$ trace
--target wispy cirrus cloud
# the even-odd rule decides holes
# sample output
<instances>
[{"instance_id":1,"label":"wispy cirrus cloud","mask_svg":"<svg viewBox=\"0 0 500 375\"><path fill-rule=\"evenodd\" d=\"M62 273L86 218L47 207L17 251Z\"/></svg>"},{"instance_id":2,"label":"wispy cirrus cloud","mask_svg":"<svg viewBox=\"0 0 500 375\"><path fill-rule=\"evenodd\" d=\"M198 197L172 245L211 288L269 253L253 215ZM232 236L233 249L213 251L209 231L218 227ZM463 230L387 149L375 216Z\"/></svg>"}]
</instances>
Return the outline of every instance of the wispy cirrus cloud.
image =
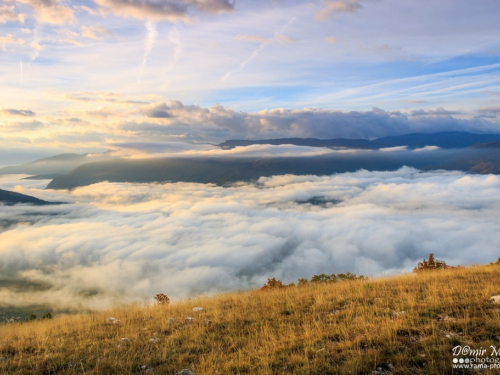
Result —
<instances>
[{"instance_id":1,"label":"wispy cirrus cloud","mask_svg":"<svg viewBox=\"0 0 500 375\"><path fill-rule=\"evenodd\" d=\"M13 116L18 116L31 117L35 116L35 112L34 112L31 110L8 109L7 109L0 109L0 114L8 115Z\"/></svg>"},{"instance_id":2,"label":"wispy cirrus cloud","mask_svg":"<svg viewBox=\"0 0 500 375\"><path fill-rule=\"evenodd\" d=\"M179 20L188 21L191 17L191 11L195 11L213 14L217 14L232 11L235 5L229 0L161 0L157 1L149 0L96 0L96 2L103 10L119 16L130 17L146 20L167 20L172 21Z\"/></svg>"},{"instance_id":3,"label":"wispy cirrus cloud","mask_svg":"<svg viewBox=\"0 0 500 375\"><path fill-rule=\"evenodd\" d=\"M326 20L330 18L334 17L340 14L349 13L354 13L362 9L364 7L360 4L365 0L325 0L323 3L323 8L316 13L316 17L321 20Z\"/></svg>"}]
</instances>

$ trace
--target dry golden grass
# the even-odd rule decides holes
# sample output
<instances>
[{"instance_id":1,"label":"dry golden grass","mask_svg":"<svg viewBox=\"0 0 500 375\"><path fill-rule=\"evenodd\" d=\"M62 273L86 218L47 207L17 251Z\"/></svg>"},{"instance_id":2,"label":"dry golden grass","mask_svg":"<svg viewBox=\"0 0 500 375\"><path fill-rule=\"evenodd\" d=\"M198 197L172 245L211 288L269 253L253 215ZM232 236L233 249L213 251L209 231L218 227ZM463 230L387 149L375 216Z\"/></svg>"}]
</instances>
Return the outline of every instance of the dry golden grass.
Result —
<instances>
[{"instance_id":1,"label":"dry golden grass","mask_svg":"<svg viewBox=\"0 0 500 375\"><path fill-rule=\"evenodd\" d=\"M0 374L131 374L144 373L140 366L147 365L156 374L174 374L184 368L189 368L198 375L203 374L370 374L379 367L378 373L407 374L439 374L464 373L452 368L452 348L458 345L469 345L473 348L500 346L500 306L489 301L491 296L500 294L500 266L494 265L405 275L388 278L296 287L263 292L257 291L228 294L174 303L165 306L131 307L84 315L59 317L49 320L0 326L0 353L5 359L0 361ZM121 321L116 324L109 322L110 315ZM205 311L193 312L195 306L202 306ZM189 315L195 319L191 324L184 321ZM447 315L450 319L438 320L440 314ZM489 370L477 370L482 374L495 373Z\"/></svg>"}]
</instances>

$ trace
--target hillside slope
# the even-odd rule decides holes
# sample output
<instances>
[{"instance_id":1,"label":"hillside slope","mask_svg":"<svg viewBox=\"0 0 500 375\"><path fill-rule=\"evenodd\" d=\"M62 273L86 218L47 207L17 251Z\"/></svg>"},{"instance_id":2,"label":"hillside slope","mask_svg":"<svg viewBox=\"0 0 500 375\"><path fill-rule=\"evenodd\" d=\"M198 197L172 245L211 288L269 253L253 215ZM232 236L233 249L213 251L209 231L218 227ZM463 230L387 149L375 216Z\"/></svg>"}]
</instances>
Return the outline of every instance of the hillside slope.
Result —
<instances>
[{"instance_id":1,"label":"hillside slope","mask_svg":"<svg viewBox=\"0 0 500 375\"><path fill-rule=\"evenodd\" d=\"M500 306L490 301L491 296L500 294L500 265L486 266L406 275L381 279L320 284L266 291L251 291L183 301L164 306L134 307L77 316L67 316L46 320L0 326L0 374L136 374L141 373L174 374L188 367L196 374L407 374L498 373L493 370L468 371L452 369L454 359L470 357L452 355L452 349L458 345L468 345L473 349L486 348L490 355L490 346L500 347ZM120 322L113 323L108 317L115 317ZM204 311L192 311L200 305Z\"/></svg>"},{"instance_id":2,"label":"hillside slope","mask_svg":"<svg viewBox=\"0 0 500 375\"><path fill-rule=\"evenodd\" d=\"M7 205L20 204L44 205L55 204L59 203L53 203L49 202L30 196L19 193L3 190L0 189L0 203L7 204Z\"/></svg>"}]
</instances>

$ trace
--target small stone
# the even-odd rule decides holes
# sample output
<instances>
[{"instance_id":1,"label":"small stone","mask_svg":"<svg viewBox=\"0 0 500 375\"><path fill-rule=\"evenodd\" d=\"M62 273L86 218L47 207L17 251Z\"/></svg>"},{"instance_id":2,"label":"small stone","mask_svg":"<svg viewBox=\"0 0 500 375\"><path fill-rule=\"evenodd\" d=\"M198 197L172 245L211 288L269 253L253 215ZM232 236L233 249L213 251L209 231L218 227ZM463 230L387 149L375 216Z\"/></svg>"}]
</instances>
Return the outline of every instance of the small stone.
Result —
<instances>
[{"instance_id":1,"label":"small stone","mask_svg":"<svg viewBox=\"0 0 500 375\"><path fill-rule=\"evenodd\" d=\"M500 304L500 295L495 295L497 296L492 296L490 299L491 302L498 304Z\"/></svg>"},{"instance_id":2,"label":"small stone","mask_svg":"<svg viewBox=\"0 0 500 375\"><path fill-rule=\"evenodd\" d=\"M187 324L188 323L192 323L194 322L194 318L188 316L185 320Z\"/></svg>"},{"instance_id":3,"label":"small stone","mask_svg":"<svg viewBox=\"0 0 500 375\"><path fill-rule=\"evenodd\" d=\"M117 319L114 317L108 317L108 320L112 322L113 322Z\"/></svg>"},{"instance_id":4,"label":"small stone","mask_svg":"<svg viewBox=\"0 0 500 375\"><path fill-rule=\"evenodd\" d=\"M121 338L121 340L125 342L130 341L130 339L128 338Z\"/></svg>"},{"instance_id":5,"label":"small stone","mask_svg":"<svg viewBox=\"0 0 500 375\"><path fill-rule=\"evenodd\" d=\"M157 338L152 338L148 341L153 342L158 342L161 341Z\"/></svg>"},{"instance_id":6,"label":"small stone","mask_svg":"<svg viewBox=\"0 0 500 375\"><path fill-rule=\"evenodd\" d=\"M187 369L183 369L183 370L175 374L178 375L197 375L191 371Z\"/></svg>"},{"instance_id":7,"label":"small stone","mask_svg":"<svg viewBox=\"0 0 500 375\"><path fill-rule=\"evenodd\" d=\"M194 307L193 310L195 312L200 312L205 310L204 308L200 307Z\"/></svg>"}]
</instances>

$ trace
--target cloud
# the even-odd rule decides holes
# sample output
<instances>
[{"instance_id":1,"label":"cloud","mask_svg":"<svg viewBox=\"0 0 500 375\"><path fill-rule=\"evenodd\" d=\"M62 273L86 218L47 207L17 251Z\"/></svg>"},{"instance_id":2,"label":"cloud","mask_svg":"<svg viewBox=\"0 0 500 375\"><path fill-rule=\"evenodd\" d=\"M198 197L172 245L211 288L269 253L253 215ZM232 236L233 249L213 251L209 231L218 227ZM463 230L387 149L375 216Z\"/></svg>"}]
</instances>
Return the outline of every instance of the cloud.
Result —
<instances>
[{"instance_id":1,"label":"cloud","mask_svg":"<svg viewBox=\"0 0 500 375\"><path fill-rule=\"evenodd\" d=\"M53 94L54 97L59 98L70 101L79 102L104 102L131 105L146 104L154 100L158 100L159 96L157 95L144 95L140 96L136 95L127 95L118 93L108 92L90 92L81 91L77 92L73 92L62 94Z\"/></svg>"},{"instance_id":2,"label":"cloud","mask_svg":"<svg viewBox=\"0 0 500 375\"><path fill-rule=\"evenodd\" d=\"M271 41L267 38L262 36L255 35L251 35L241 34L235 37L236 40L254 42L263 43Z\"/></svg>"},{"instance_id":3,"label":"cloud","mask_svg":"<svg viewBox=\"0 0 500 375\"><path fill-rule=\"evenodd\" d=\"M25 15L16 13L14 9L14 6L0 6L0 23L15 22L17 22L24 23L25 19Z\"/></svg>"},{"instance_id":4,"label":"cloud","mask_svg":"<svg viewBox=\"0 0 500 375\"><path fill-rule=\"evenodd\" d=\"M326 155L337 153L354 153L358 151L354 150L333 150L329 148L289 145L260 145L240 146L227 150L213 145L205 144L193 144L182 142L123 142L108 145L119 149L115 154L119 156L134 158L169 157L181 157L185 158L190 157L200 158L255 157L261 158L274 157L306 157ZM129 152L125 150L133 150L133 152Z\"/></svg>"},{"instance_id":5,"label":"cloud","mask_svg":"<svg viewBox=\"0 0 500 375\"><path fill-rule=\"evenodd\" d=\"M445 109L441 107L440 107L435 110L425 110L421 109L410 112L410 116L442 116L455 115L459 115L463 113L459 111L450 111Z\"/></svg>"},{"instance_id":6,"label":"cloud","mask_svg":"<svg viewBox=\"0 0 500 375\"><path fill-rule=\"evenodd\" d=\"M393 135L399 135L417 132L468 131L475 133L500 133L500 126L484 118L466 119L455 118L451 114L458 113L440 108L433 110L413 112L406 114L396 111L390 112L375 108L371 111L359 111L345 112L333 110L310 108L298 110L280 108L251 113L237 111L218 105L211 108L206 108L194 105L185 105L178 101L152 103L141 108L139 112L148 117L152 121L144 122L130 121L122 125L123 130L134 131L136 135L148 137L158 137L183 134L191 140L214 142L230 139L261 139L295 137L308 137L328 139L333 138L359 138L370 139Z\"/></svg>"},{"instance_id":7,"label":"cloud","mask_svg":"<svg viewBox=\"0 0 500 375\"><path fill-rule=\"evenodd\" d=\"M360 3L364 0L325 0L323 3L323 8L316 13L316 17L321 20L325 20L336 16L340 14L347 13L354 13L358 11L363 8Z\"/></svg>"},{"instance_id":8,"label":"cloud","mask_svg":"<svg viewBox=\"0 0 500 375\"><path fill-rule=\"evenodd\" d=\"M119 16L130 17L145 20L166 20L173 21L178 20L189 21L190 17L190 10L212 14L218 14L234 10L234 4L229 0L160 0L156 1L152 0L94 0L103 10Z\"/></svg>"},{"instance_id":9,"label":"cloud","mask_svg":"<svg viewBox=\"0 0 500 375\"><path fill-rule=\"evenodd\" d=\"M289 21L279 28L274 34L273 38L264 40L262 42L252 53L248 58L242 61L236 69L229 71L223 76L222 75L221 81L223 81L230 77L233 74L238 72L242 70L252 61L259 56L259 54L265 50L273 41L278 41L278 38L282 37L282 33L295 21L295 17L292 17Z\"/></svg>"},{"instance_id":10,"label":"cloud","mask_svg":"<svg viewBox=\"0 0 500 375\"><path fill-rule=\"evenodd\" d=\"M488 114L500 114L500 104L499 106L487 107L481 107L478 111L478 112Z\"/></svg>"},{"instance_id":11,"label":"cloud","mask_svg":"<svg viewBox=\"0 0 500 375\"><path fill-rule=\"evenodd\" d=\"M21 3L26 4L33 8L35 17L38 22L59 25L70 23L74 20L74 12L72 8L65 5L64 2L57 0L4 0L7 2Z\"/></svg>"},{"instance_id":12,"label":"cloud","mask_svg":"<svg viewBox=\"0 0 500 375\"><path fill-rule=\"evenodd\" d=\"M395 147L380 148L379 151L381 152L394 152L403 151L407 151L408 147L409 146L397 146Z\"/></svg>"},{"instance_id":13,"label":"cloud","mask_svg":"<svg viewBox=\"0 0 500 375\"><path fill-rule=\"evenodd\" d=\"M373 275L411 270L418 261L432 253L449 264L485 263L497 259L500 236L500 176L468 175L458 172L441 172L423 173L407 167L395 172L360 172L323 176L280 176L261 178L257 183L226 187L188 183L166 184L120 184L102 183L68 192L37 189L34 181L0 181L5 186L28 184L29 188L18 187L14 190L44 199L71 202L65 205L44 207L6 206L0 210L0 222L18 220L26 224L12 226L0 233L1 273L5 281L44 286L44 292L21 291L17 289L0 289L0 304L20 305L42 301L51 303L54 308L103 308L122 303L149 301L159 291L175 298L199 294L259 287L273 276L288 282L322 273L350 272ZM306 202L319 197L335 203L322 207Z\"/></svg>"},{"instance_id":14,"label":"cloud","mask_svg":"<svg viewBox=\"0 0 500 375\"><path fill-rule=\"evenodd\" d=\"M111 32L103 26L101 25L96 25L92 26L88 26L90 27L82 26L80 33L81 36L90 39L97 40L101 40L104 38L103 37L111 35Z\"/></svg>"},{"instance_id":15,"label":"cloud","mask_svg":"<svg viewBox=\"0 0 500 375\"><path fill-rule=\"evenodd\" d=\"M149 21L145 23L147 32L145 41L144 46L144 53L142 61L140 65L139 70L138 80L140 81L144 73L144 72L148 57L152 50L154 46L156 40L158 36L157 26L152 22Z\"/></svg>"},{"instance_id":16,"label":"cloud","mask_svg":"<svg viewBox=\"0 0 500 375\"><path fill-rule=\"evenodd\" d=\"M166 118L173 117L169 114L168 109L169 111L169 106L165 103L156 103L144 107L141 111L141 113L142 113L148 117L153 118Z\"/></svg>"},{"instance_id":17,"label":"cloud","mask_svg":"<svg viewBox=\"0 0 500 375\"><path fill-rule=\"evenodd\" d=\"M35 112L34 112L31 110L27 110L7 109L1 109L0 112L1 113L5 115L20 116L30 117L35 116Z\"/></svg>"},{"instance_id":18,"label":"cloud","mask_svg":"<svg viewBox=\"0 0 500 375\"><path fill-rule=\"evenodd\" d=\"M3 50L5 51L7 46L10 45L21 45L25 43L25 40L21 39L22 38L17 38L13 35L12 34L8 34L8 35L1 37L0 38L0 46L1 44Z\"/></svg>"},{"instance_id":19,"label":"cloud","mask_svg":"<svg viewBox=\"0 0 500 375\"><path fill-rule=\"evenodd\" d=\"M338 42L338 39L336 37L332 36L328 36L326 39L327 42L331 44L334 44Z\"/></svg>"},{"instance_id":20,"label":"cloud","mask_svg":"<svg viewBox=\"0 0 500 375\"><path fill-rule=\"evenodd\" d=\"M282 44L287 44L296 42L300 41L298 39L289 37L285 35L277 35L275 38L276 41Z\"/></svg>"},{"instance_id":21,"label":"cloud","mask_svg":"<svg viewBox=\"0 0 500 375\"><path fill-rule=\"evenodd\" d=\"M440 147L436 146L424 146L426 147L418 148L414 149L413 152L420 152L431 151L435 151L440 149Z\"/></svg>"}]
</instances>

